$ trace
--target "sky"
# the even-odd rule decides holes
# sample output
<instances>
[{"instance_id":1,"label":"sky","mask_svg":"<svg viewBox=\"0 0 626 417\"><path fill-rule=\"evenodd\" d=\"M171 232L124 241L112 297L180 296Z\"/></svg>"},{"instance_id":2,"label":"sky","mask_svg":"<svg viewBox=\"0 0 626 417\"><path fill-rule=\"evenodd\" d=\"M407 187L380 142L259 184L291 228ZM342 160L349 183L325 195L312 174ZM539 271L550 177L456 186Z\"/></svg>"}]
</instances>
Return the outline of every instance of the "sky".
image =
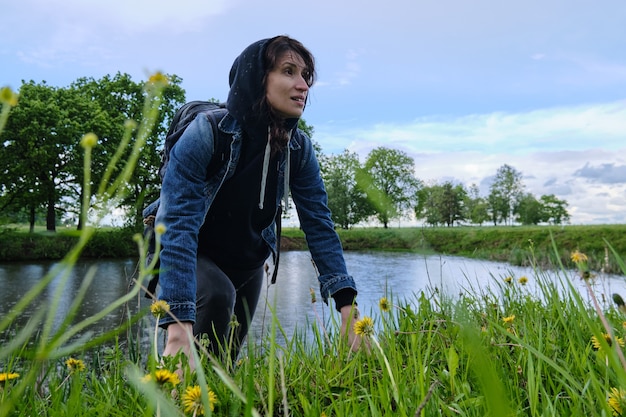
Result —
<instances>
[{"instance_id":1,"label":"sky","mask_svg":"<svg viewBox=\"0 0 626 417\"><path fill-rule=\"evenodd\" d=\"M108 74L128 73L139 83L157 70L181 77L187 100L216 98L225 101L228 91L228 72L234 59L250 42L284 33L301 41L316 57L318 81L311 90L304 118L315 130L313 138L327 155L350 150L364 160L372 149L382 146L403 151L415 161L415 176L428 184L448 182L478 185L484 197L498 169L506 164L521 172L525 190L538 198L549 193L567 202L572 224L613 224L626 222L626 4L621 0L528 0L522 1L482 0L385 0L318 0L307 3L273 0L19 0L0 0L0 85L18 90L23 81L46 82L50 86L63 87L82 77L100 78Z\"/></svg>"}]
</instances>

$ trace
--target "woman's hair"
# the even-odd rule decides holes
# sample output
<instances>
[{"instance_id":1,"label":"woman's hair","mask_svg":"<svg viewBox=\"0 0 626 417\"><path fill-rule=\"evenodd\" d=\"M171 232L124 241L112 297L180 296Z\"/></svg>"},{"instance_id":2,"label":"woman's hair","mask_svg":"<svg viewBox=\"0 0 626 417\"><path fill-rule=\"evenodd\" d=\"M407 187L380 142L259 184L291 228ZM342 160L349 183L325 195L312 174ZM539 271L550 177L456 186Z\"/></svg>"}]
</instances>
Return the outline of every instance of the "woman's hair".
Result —
<instances>
[{"instance_id":1,"label":"woman's hair","mask_svg":"<svg viewBox=\"0 0 626 417\"><path fill-rule=\"evenodd\" d=\"M316 78L314 55L298 41L287 36L277 36L270 41L264 51L263 61L265 72L263 79L263 92L266 88L268 75L276 66L278 62L286 53L293 52L300 56L304 62L306 70L304 72L307 77L306 81L309 87L313 85ZM273 108L268 102L264 93L259 104L259 111L266 116L269 122L272 149L272 153L276 153L286 147L290 138L289 133L290 129L284 124L284 120L276 114Z\"/></svg>"}]
</instances>

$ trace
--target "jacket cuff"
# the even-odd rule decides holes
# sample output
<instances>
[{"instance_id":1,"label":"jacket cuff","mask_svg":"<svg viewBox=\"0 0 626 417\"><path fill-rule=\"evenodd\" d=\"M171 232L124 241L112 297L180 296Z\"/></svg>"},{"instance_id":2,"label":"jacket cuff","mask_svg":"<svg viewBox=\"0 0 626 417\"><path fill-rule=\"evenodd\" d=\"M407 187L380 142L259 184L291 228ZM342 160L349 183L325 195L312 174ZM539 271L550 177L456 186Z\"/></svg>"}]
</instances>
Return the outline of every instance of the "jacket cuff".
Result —
<instances>
[{"instance_id":1,"label":"jacket cuff","mask_svg":"<svg viewBox=\"0 0 626 417\"><path fill-rule=\"evenodd\" d=\"M167 314L159 320L159 325L162 329L177 321L171 316L173 315L178 321L195 323L196 315L196 307L195 303L188 302L186 303L174 303L170 304L170 311L171 315Z\"/></svg>"}]
</instances>

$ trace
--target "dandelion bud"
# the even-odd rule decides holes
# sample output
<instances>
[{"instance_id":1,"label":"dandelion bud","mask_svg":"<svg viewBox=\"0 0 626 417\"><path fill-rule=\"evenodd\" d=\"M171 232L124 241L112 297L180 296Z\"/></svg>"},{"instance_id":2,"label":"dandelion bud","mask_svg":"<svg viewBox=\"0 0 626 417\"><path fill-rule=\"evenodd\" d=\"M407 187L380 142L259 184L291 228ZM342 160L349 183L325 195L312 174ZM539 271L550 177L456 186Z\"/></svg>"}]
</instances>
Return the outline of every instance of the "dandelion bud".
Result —
<instances>
[{"instance_id":1,"label":"dandelion bud","mask_svg":"<svg viewBox=\"0 0 626 417\"><path fill-rule=\"evenodd\" d=\"M97 136L93 133L86 133L82 138L80 143L83 148L92 148L96 145L98 140Z\"/></svg>"}]
</instances>

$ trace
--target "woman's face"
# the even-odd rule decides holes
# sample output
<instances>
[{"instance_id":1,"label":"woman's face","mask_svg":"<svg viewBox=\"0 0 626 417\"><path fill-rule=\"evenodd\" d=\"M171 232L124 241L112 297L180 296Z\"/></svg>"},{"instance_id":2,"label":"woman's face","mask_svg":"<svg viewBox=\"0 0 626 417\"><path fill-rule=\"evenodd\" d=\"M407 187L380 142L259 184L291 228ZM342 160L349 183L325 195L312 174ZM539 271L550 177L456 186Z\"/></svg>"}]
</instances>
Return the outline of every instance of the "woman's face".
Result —
<instances>
[{"instance_id":1,"label":"woman's face","mask_svg":"<svg viewBox=\"0 0 626 417\"><path fill-rule=\"evenodd\" d=\"M280 117L287 118L299 118L303 113L309 88L307 81L311 78L303 60L299 55L293 52L287 52L277 60L276 66L268 73L266 89L266 97L269 104Z\"/></svg>"}]
</instances>

